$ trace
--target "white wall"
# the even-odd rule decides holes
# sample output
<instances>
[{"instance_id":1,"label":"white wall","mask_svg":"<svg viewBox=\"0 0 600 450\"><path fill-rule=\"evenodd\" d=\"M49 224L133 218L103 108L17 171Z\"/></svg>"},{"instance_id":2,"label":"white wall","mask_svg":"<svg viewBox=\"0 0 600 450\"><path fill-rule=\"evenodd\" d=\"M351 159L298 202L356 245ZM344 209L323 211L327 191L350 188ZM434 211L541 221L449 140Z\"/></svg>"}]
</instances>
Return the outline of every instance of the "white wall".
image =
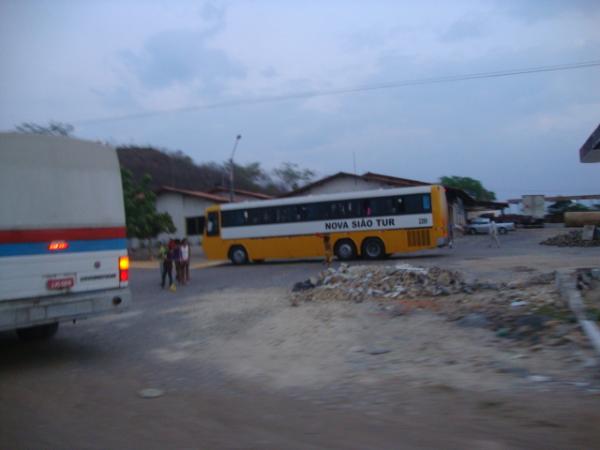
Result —
<instances>
[{"instance_id":1,"label":"white wall","mask_svg":"<svg viewBox=\"0 0 600 450\"><path fill-rule=\"evenodd\" d=\"M383 183L351 178L349 177L339 177L320 185L312 187L308 191L304 191L301 195L310 195L327 194L341 192L347 192L368 190L377 189L390 188L394 187Z\"/></svg>"},{"instance_id":2,"label":"white wall","mask_svg":"<svg viewBox=\"0 0 600 450\"><path fill-rule=\"evenodd\" d=\"M175 238L182 238L187 237L191 244L197 244L201 242L201 236L186 236L186 218L191 217L203 216L206 208L214 204L213 202L199 198L176 193L164 192L157 196L156 208L158 212L166 212L170 214L177 231L172 234L161 233L157 239L164 240Z\"/></svg>"}]
</instances>

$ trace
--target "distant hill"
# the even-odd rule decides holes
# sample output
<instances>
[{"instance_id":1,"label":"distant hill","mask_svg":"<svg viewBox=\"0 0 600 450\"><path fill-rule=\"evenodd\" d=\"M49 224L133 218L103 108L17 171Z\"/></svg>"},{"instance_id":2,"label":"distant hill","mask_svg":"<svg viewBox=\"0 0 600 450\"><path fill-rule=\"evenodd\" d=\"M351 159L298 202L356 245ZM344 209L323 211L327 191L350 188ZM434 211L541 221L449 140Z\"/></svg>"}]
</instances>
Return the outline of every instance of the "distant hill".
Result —
<instances>
[{"instance_id":1,"label":"distant hill","mask_svg":"<svg viewBox=\"0 0 600 450\"><path fill-rule=\"evenodd\" d=\"M218 186L229 186L229 168L222 164L212 162L197 164L187 155L180 151L173 152L161 150L152 147L120 146L117 151L121 167L131 171L135 180L139 181L145 174L149 174L152 178L151 188L155 189L164 186L168 186L183 189L202 191L207 191ZM273 195L281 194L292 188L279 174L277 170L273 170L274 176L262 169L259 162L255 162L244 165L235 165L235 188ZM296 170L296 166L292 165L292 171Z\"/></svg>"}]
</instances>

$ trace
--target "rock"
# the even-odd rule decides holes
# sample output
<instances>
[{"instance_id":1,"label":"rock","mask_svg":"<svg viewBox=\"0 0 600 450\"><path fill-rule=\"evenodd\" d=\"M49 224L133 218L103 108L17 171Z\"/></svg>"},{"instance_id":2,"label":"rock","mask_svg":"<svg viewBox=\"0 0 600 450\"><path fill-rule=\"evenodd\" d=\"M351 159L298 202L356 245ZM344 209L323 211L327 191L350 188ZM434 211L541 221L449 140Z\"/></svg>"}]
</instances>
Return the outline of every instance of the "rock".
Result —
<instances>
[{"instance_id":1,"label":"rock","mask_svg":"<svg viewBox=\"0 0 600 450\"><path fill-rule=\"evenodd\" d=\"M522 377L528 377L529 373L527 369L519 367L502 365L499 365L496 370L499 373L504 373L516 375Z\"/></svg>"},{"instance_id":2,"label":"rock","mask_svg":"<svg viewBox=\"0 0 600 450\"><path fill-rule=\"evenodd\" d=\"M561 337L558 338L553 338L547 341L547 344L550 346L558 346L566 344L569 341Z\"/></svg>"},{"instance_id":3,"label":"rock","mask_svg":"<svg viewBox=\"0 0 600 450\"><path fill-rule=\"evenodd\" d=\"M299 282L295 283L292 289L292 292L298 292L314 288L315 284L312 283L310 279L302 282Z\"/></svg>"},{"instance_id":4,"label":"rock","mask_svg":"<svg viewBox=\"0 0 600 450\"><path fill-rule=\"evenodd\" d=\"M547 320L543 317L538 315L531 314L516 318L515 323L516 327L529 326L533 330L537 331L543 329Z\"/></svg>"},{"instance_id":5,"label":"rock","mask_svg":"<svg viewBox=\"0 0 600 450\"><path fill-rule=\"evenodd\" d=\"M490 325L489 321L483 314L477 313L471 313L458 320L458 325L465 327L479 327L484 328Z\"/></svg>"},{"instance_id":6,"label":"rock","mask_svg":"<svg viewBox=\"0 0 600 450\"><path fill-rule=\"evenodd\" d=\"M380 355L388 353L392 352L391 351L391 350L387 348L374 348L367 350L367 352L370 355Z\"/></svg>"},{"instance_id":7,"label":"rock","mask_svg":"<svg viewBox=\"0 0 600 450\"><path fill-rule=\"evenodd\" d=\"M406 306L402 305L393 305L393 306L388 309L388 310L390 317L398 317L406 314L410 311L409 310Z\"/></svg>"},{"instance_id":8,"label":"rock","mask_svg":"<svg viewBox=\"0 0 600 450\"><path fill-rule=\"evenodd\" d=\"M566 233L557 235L553 237L546 239L539 244L546 245L550 245L562 247L585 247L600 246L600 239L584 240L582 230L577 230Z\"/></svg>"},{"instance_id":9,"label":"rock","mask_svg":"<svg viewBox=\"0 0 600 450\"><path fill-rule=\"evenodd\" d=\"M508 337L510 333L510 329L503 327L505 328L501 328L496 331L496 336L499 337Z\"/></svg>"},{"instance_id":10,"label":"rock","mask_svg":"<svg viewBox=\"0 0 600 450\"><path fill-rule=\"evenodd\" d=\"M525 306L529 303L528 302L520 300L519 301L515 301L511 302L510 306L513 308L518 308L524 306Z\"/></svg>"},{"instance_id":11,"label":"rock","mask_svg":"<svg viewBox=\"0 0 600 450\"><path fill-rule=\"evenodd\" d=\"M582 366L582 367L587 369L599 367L598 361L594 358L586 358L583 363Z\"/></svg>"},{"instance_id":12,"label":"rock","mask_svg":"<svg viewBox=\"0 0 600 450\"><path fill-rule=\"evenodd\" d=\"M539 375L531 375L527 377L528 380L534 382L546 382L551 381L551 378L547 376Z\"/></svg>"},{"instance_id":13,"label":"rock","mask_svg":"<svg viewBox=\"0 0 600 450\"><path fill-rule=\"evenodd\" d=\"M354 346L349 349L349 352L358 353L364 352L365 350L365 348L361 346Z\"/></svg>"},{"instance_id":14,"label":"rock","mask_svg":"<svg viewBox=\"0 0 600 450\"><path fill-rule=\"evenodd\" d=\"M143 398L148 399L158 398L164 394L164 391L160 389L154 388L148 388L138 391L138 395Z\"/></svg>"},{"instance_id":15,"label":"rock","mask_svg":"<svg viewBox=\"0 0 600 450\"><path fill-rule=\"evenodd\" d=\"M531 326L527 325L522 325L517 328L514 334L518 337L524 337L528 336L532 334L534 330Z\"/></svg>"}]
</instances>

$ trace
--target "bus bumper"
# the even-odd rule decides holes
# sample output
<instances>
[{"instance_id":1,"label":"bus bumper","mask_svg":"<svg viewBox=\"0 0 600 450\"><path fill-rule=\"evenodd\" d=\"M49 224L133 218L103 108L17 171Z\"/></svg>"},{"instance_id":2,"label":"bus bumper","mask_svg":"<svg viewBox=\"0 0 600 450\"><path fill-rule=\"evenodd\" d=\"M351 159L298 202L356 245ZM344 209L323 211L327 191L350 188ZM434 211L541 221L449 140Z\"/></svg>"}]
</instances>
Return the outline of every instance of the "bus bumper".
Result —
<instances>
[{"instance_id":1,"label":"bus bumper","mask_svg":"<svg viewBox=\"0 0 600 450\"><path fill-rule=\"evenodd\" d=\"M129 287L56 296L25 299L0 301L0 331L29 327L51 323L83 319L98 315L122 311L128 308L131 302L131 292Z\"/></svg>"}]
</instances>

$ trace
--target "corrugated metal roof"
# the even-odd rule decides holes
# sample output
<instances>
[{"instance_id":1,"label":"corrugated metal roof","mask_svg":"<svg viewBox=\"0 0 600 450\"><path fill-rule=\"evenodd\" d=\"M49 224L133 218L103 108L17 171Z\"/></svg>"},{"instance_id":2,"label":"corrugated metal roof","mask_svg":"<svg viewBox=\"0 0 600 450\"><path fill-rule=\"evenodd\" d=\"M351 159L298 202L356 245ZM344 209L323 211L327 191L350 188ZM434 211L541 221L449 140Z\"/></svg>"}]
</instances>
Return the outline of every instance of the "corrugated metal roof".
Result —
<instances>
[{"instance_id":1,"label":"corrugated metal roof","mask_svg":"<svg viewBox=\"0 0 600 450\"><path fill-rule=\"evenodd\" d=\"M580 157L580 162L587 163L600 162L600 123L597 127L588 138L579 151Z\"/></svg>"}]
</instances>

